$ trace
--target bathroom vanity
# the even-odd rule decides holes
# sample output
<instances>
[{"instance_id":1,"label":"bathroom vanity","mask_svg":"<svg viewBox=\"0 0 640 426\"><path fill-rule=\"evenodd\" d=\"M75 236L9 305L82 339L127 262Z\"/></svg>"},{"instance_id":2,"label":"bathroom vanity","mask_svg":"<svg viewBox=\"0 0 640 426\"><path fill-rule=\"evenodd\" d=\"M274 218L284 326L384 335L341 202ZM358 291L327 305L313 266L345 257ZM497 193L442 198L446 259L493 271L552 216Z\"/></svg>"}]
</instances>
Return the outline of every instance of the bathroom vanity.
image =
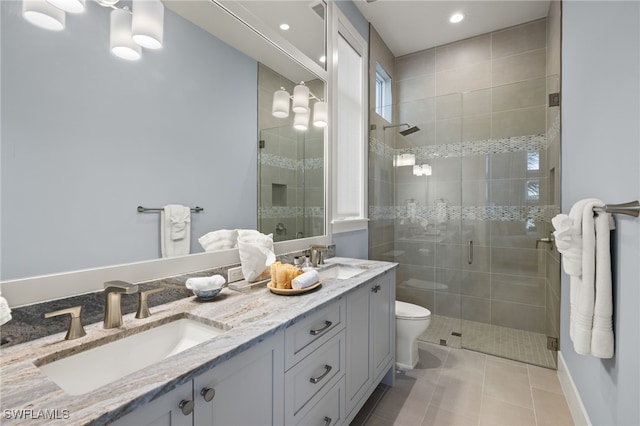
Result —
<instances>
[{"instance_id":1,"label":"bathroom vanity","mask_svg":"<svg viewBox=\"0 0 640 426\"><path fill-rule=\"evenodd\" d=\"M2 350L1 413L3 424L20 423L15 417L28 408L33 416L45 410L51 410L38 420L43 424L116 424L120 425L169 424L173 425L282 424L313 424L324 425L349 424L380 381L394 384L395 327L394 307L396 263L340 258L332 258L320 288L300 295L284 296L273 294L265 287L258 287L246 292L236 292L226 288L213 302L203 303L192 297L155 307L150 318L140 320L126 314L122 328L105 330L100 322L86 327L87 337L65 342L62 333ZM42 371L45 366L93 348L100 350L121 340L123 336L133 337L185 318L220 331L215 336L177 354L133 371L114 381L75 395L70 394ZM127 349L123 369L129 359L145 358L146 343ZM355 275L348 277L331 273L348 264ZM106 365L95 365L95 371L114 367Z\"/></svg>"}]
</instances>

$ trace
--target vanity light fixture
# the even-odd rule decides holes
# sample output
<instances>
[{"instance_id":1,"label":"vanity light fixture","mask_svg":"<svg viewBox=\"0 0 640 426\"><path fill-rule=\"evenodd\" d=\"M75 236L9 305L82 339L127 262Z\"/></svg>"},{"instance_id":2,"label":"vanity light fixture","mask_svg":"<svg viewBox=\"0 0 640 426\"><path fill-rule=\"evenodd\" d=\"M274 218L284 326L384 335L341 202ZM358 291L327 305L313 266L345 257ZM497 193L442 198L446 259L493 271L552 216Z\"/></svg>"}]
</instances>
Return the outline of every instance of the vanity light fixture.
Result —
<instances>
[{"instance_id":1,"label":"vanity light fixture","mask_svg":"<svg viewBox=\"0 0 640 426\"><path fill-rule=\"evenodd\" d=\"M414 166L415 164L415 155L413 154L408 153L404 153L402 154L398 154L394 156L394 167L410 166Z\"/></svg>"},{"instance_id":2,"label":"vanity light fixture","mask_svg":"<svg viewBox=\"0 0 640 426\"><path fill-rule=\"evenodd\" d=\"M110 50L118 57L129 60L135 60L141 57L141 47L156 49L162 47L163 35L164 6L160 0L132 0L132 12L127 6L117 7L118 0L95 0L99 5L113 9L110 16ZM51 30L61 30L65 28L65 12L78 13L85 11L85 0L23 0L23 17L29 22L39 27Z\"/></svg>"},{"instance_id":3,"label":"vanity light fixture","mask_svg":"<svg viewBox=\"0 0 640 426\"><path fill-rule=\"evenodd\" d=\"M291 110L295 113L294 122L294 128L298 130L307 130L310 116L309 100L317 100L313 106L313 124L317 127L326 127L328 120L328 104L310 92L308 87L302 82L295 86L292 96L282 87L274 93L272 105L272 115L278 118L285 118L289 116L289 101L292 100Z\"/></svg>"},{"instance_id":4,"label":"vanity light fixture","mask_svg":"<svg viewBox=\"0 0 640 426\"><path fill-rule=\"evenodd\" d=\"M430 165L426 164L421 164L423 165L414 165L413 168L413 174L416 176L428 176L432 175L432 169Z\"/></svg>"}]
</instances>

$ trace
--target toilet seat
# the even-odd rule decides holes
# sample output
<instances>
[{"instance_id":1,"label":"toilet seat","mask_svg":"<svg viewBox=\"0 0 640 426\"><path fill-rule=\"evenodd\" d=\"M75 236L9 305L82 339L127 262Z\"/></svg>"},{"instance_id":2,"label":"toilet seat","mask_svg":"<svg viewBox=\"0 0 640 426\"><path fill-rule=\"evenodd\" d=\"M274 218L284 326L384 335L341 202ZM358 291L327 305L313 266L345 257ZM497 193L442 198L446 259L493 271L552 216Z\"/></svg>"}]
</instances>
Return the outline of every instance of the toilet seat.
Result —
<instances>
[{"instance_id":1,"label":"toilet seat","mask_svg":"<svg viewBox=\"0 0 640 426\"><path fill-rule=\"evenodd\" d=\"M410 320L424 320L430 318L431 312L427 309L421 306L400 301L396 301L395 305L396 311L395 315L397 319Z\"/></svg>"}]
</instances>

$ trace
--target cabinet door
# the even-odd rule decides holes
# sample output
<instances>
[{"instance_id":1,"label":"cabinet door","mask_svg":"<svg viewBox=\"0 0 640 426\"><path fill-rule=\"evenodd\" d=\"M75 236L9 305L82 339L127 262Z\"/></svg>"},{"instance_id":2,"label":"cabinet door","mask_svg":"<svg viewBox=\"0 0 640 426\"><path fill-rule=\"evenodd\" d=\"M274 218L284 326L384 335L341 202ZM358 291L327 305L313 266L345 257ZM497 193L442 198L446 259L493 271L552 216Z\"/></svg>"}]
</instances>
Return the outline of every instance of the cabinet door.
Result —
<instances>
[{"instance_id":1,"label":"cabinet door","mask_svg":"<svg viewBox=\"0 0 640 426\"><path fill-rule=\"evenodd\" d=\"M284 364L283 351L284 343L283 332L275 336L217 366L212 370L194 379L194 391L196 406L194 413L194 425L246 425L282 425L284 418ZM210 397L210 401L205 400Z\"/></svg>"},{"instance_id":2,"label":"cabinet door","mask_svg":"<svg viewBox=\"0 0 640 426\"><path fill-rule=\"evenodd\" d=\"M372 286L369 284L347 295L346 325L347 329L346 362L347 373L346 380L347 413L351 412L369 389L373 381L372 375L373 371L370 354L371 335L370 320L370 298L372 294Z\"/></svg>"},{"instance_id":3,"label":"cabinet door","mask_svg":"<svg viewBox=\"0 0 640 426\"><path fill-rule=\"evenodd\" d=\"M193 403L193 385L191 380L170 392L161 396L131 413L113 422L112 425L117 426L192 426L193 422L193 413L185 415L179 407L182 401Z\"/></svg>"},{"instance_id":4,"label":"cabinet door","mask_svg":"<svg viewBox=\"0 0 640 426\"><path fill-rule=\"evenodd\" d=\"M373 293L371 297L371 316L372 336L373 344L372 349L373 355L374 379L378 380L380 375L387 372L394 355L395 345L395 315L394 311L395 299L395 283L393 278L393 274L386 273L373 282Z\"/></svg>"}]
</instances>

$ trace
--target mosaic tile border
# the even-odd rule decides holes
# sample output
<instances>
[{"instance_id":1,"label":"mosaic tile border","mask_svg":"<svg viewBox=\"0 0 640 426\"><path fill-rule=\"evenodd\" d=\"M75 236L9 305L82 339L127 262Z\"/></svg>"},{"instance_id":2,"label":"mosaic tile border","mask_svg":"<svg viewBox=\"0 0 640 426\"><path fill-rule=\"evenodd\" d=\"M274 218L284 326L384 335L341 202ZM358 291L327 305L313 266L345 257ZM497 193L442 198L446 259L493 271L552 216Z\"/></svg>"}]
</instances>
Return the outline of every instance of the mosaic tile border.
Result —
<instances>
[{"instance_id":1,"label":"mosaic tile border","mask_svg":"<svg viewBox=\"0 0 640 426\"><path fill-rule=\"evenodd\" d=\"M293 207L283 207L278 206L274 207L260 207L258 210L258 215L260 219L274 219L297 218L303 217L324 218L324 207L301 207L297 206Z\"/></svg>"},{"instance_id":2,"label":"mosaic tile border","mask_svg":"<svg viewBox=\"0 0 640 426\"><path fill-rule=\"evenodd\" d=\"M386 158L393 158L394 155L410 153L416 155L416 161L424 161L432 159L445 158L451 158L514 152L525 151L529 152L545 150L548 146L548 140L545 134L538 134L495 139L471 141L453 144L430 145L399 149L392 148L376 138L370 136L369 146L371 152ZM554 124L552 124L552 131L555 131Z\"/></svg>"},{"instance_id":3,"label":"mosaic tile border","mask_svg":"<svg viewBox=\"0 0 640 426\"><path fill-rule=\"evenodd\" d=\"M284 157L278 155L267 153L260 153L259 158L260 165L267 165L280 168L292 170L303 170L322 169L324 166L324 158L311 158L300 160Z\"/></svg>"},{"instance_id":4,"label":"mosaic tile border","mask_svg":"<svg viewBox=\"0 0 640 426\"><path fill-rule=\"evenodd\" d=\"M549 221L560 212L556 205L544 205L540 206L447 206L443 208L436 206L413 206L409 208L405 206L369 206L369 220L393 220L398 219L402 220L411 219L416 220L425 219L431 222L440 223L450 220L508 221Z\"/></svg>"}]
</instances>

